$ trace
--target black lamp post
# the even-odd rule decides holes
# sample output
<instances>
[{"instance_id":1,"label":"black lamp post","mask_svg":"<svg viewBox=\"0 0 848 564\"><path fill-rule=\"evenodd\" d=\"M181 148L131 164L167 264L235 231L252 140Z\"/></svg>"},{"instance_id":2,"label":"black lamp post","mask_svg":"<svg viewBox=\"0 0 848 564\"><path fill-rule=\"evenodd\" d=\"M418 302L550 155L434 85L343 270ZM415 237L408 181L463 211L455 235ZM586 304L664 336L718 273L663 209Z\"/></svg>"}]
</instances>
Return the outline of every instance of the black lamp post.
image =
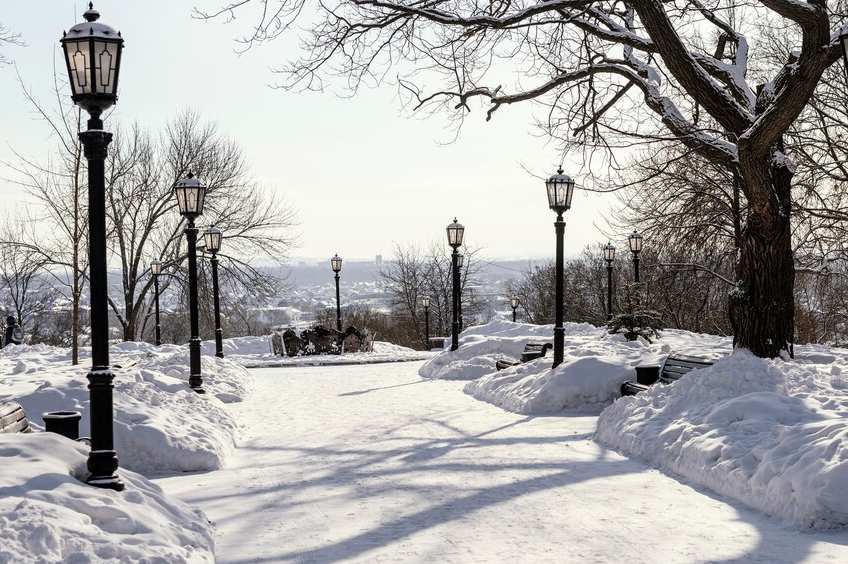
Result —
<instances>
[{"instance_id":1,"label":"black lamp post","mask_svg":"<svg viewBox=\"0 0 848 564\"><path fill-rule=\"evenodd\" d=\"M78 133L88 164L90 303L92 369L87 376L89 382L91 433L91 448L87 461L88 477L86 482L94 486L121 491L125 486L117 475L118 459L114 449L113 374L110 365L108 348L109 344L105 193L104 164L112 134L103 130L102 112L116 103L121 54L124 41L115 29L97 21L101 15L89 3L89 9L82 15L86 21L75 25L64 35L61 41L69 77L73 102L89 114L88 130Z\"/></svg>"},{"instance_id":2,"label":"black lamp post","mask_svg":"<svg viewBox=\"0 0 848 564\"><path fill-rule=\"evenodd\" d=\"M449 246L453 248L452 255L452 337L451 351L457 350L458 346L460 297L459 292L460 281L459 272L459 256L458 249L462 244L465 229L455 218L453 223L448 225L446 229Z\"/></svg>"},{"instance_id":3,"label":"black lamp post","mask_svg":"<svg viewBox=\"0 0 848 564\"><path fill-rule=\"evenodd\" d=\"M222 236L222 232L213 226L211 226L204 231L204 241L206 250L212 255L211 259L213 283L213 298L215 322L215 332L216 356L220 358L224 358L222 343L222 332L220 320L220 306L219 295L218 272L218 263L217 254L221 248Z\"/></svg>"},{"instance_id":4,"label":"black lamp post","mask_svg":"<svg viewBox=\"0 0 848 564\"><path fill-rule=\"evenodd\" d=\"M609 321L613 318L612 309L612 286L613 264L615 253L615 247L609 243L603 247L603 255L604 259L607 263L607 320Z\"/></svg>"},{"instance_id":5,"label":"black lamp post","mask_svg":"<svg viewBox=\"0 0 848 564\"><path fill-rule=\"evenodd\" d=\"M155 258L151 263L150 268L154 281L155 309L155 345L160 347L161 343L160 309L159 304L159 286L158 279L162 269L162 262Z\"/></svg>"},{"instance_id":6,"label":"black lamp post","mask_svg":"<svg viewBox=\"0 0 848 564\"><path fill-rule=\"evenodd\" d=\"M546 183L549 206L558 215L555 223L556 241L556 251L555 316L553 369L562 363L564 354L563 299L564 273L563 242L565 223L563 219L563 213L570 209L575 182L572 178L564 174L560 167L557 173L549 178Z\"/></svg>"},{"instance_id":7,"label":"black lamp post","mask_svg":"<svg viewBox=\"0 0 848 564\"><path fill-rule=\"evenodd\" d=\"M630 249L633 254L634 272L634 281L638 284L640 281L640 271L639 267L640 263L639 254L642 249L643 238L641 234L634 230L634 231L628 238Z\"/></svg>"},{"instance_id":8,"label":"black lamp post","mask_svg":"<svg viewBox=\"0 0 848 564\"><path fill-rule=\"evenodd\" d=\"M430 350L429 339L429 314L430 298L426 296L422 298L422 304L424 309L425 321L425 350Z\"/></svg>"},{"instance_id":9,"label":"black lamp post","mask_svg":"<svg viewBox=\"0 0 848 564\"><path fill-rule=\"evenodd\" d=\"M462 309L462 269L464 262L464 254L458 254L457 259L457 268L459 284L458 285L458 298L457 304L459 327L458 326L459 332L463 332L464 324Z\"/></svg>"},{"instance_id":10,"label":"black lamp post","mask_svg":"<svg viewBox=\"0 0 848 564\"><path fill-rule=\"evenodd\" d=\"M197 262L196 249L198 229L193 221L202 214L205 200L206 188L190 171L187 177L176 184L174 189L180 212L188 221L185 231L188 247L189 290L190 326L191 335L189 340L190 366L189 387L199 394L205 393L202 379L200 354L201 344L199 336L197 276Z\"/></svg>"},{"instance_id":11,"label":"black lamp post","mask_svg":"<svg viewBox=\"0 0 848 564\"><path fill-rule=\"evenodd\" d=\"M510 301L510 305L512 309L512 321L515 322L517 321L517 309L520 305L520 301L518 297L513 297Z\"/></svg>"},{"instance_id":12,"label":"black lamp post","mask_svg":"<svg viewBox=\"0 0 848 564\"><path fill-rule=\"evenodd\" d=\"M331 260L331 267L335 274L336 300L336 327L339 332L341 332L342 328L340 304L339 279L339 275L342 265L342 259L336 254Z\"/></svg>"}]
</instances>

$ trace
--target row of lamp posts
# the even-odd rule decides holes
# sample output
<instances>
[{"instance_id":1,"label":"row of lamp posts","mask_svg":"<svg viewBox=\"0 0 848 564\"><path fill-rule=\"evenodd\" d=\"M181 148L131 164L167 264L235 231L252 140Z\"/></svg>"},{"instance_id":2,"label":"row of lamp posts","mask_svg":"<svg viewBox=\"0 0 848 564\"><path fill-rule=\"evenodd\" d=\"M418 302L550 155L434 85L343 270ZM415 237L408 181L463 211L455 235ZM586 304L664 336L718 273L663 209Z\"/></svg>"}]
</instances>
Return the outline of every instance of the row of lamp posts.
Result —
<instances>
[{"instance_id":1,"label":"row of lamp posts","mask_svg":"<svg viewBox=\"0 0 848 564\"><path fill-rule=\"evenodd\" d=\"M122 52L124 41L119 31L99 21L100 13L90 4L83 16L85 21L75 25L63 35L60 41L67 69L73 102L88 113L87 130L79 133L88 167L90 313L92 366L88 375L91 446L87 461L88 477L86 481L93 486L120 491L125 487L117 473L119 465L114 445L113 373L109 359L106 217L105 204L105 161L112 134L104 130L101 115L116 102ZM190 172L187 178L177 183L174 189L181 214L189 220L185 233L188 240L191 331L189 384L195 392L204 393L200 365L200 341L198 334L196 251L197 230L193 220L202 214L206 189ZM216 354L223 357L217 287L217 252L220 248L221 231L211 227L204 234L207 250L212 256L216 325ZM157 260L151 264L156 297L156 345L161 344L161 332L159 320L158 277L162 272L162 262Z\"/></svg>"},{"instance_id":2,"label":"row of lamp posts","mask_svg":"<svg viewBox=\"0 0 848 564\"><path fill-rule=\"evenodd\" d=\"M602 247L603 257L607 264L607 317L608 321L612 319L612 295L613 291L612 286L613 263L615 258L615 247L609 242ZM640 260L639 255L642 250L643 240L643 236L634 230L628 237L628 243L633 256L634 272L634 282L640 283Z\"/></svg>"},{"instance_id":3,"label":"row of lamp posts","mask_svg":"<svg viewBox=\"0 0 848 564\"><path fill-rule=\"evenodd\" d=\"M213 297L215 325L216 356L223 358L222 333L220 318L220 306L218 276L218 261L217 254L220 250L222 241L222 233L218 228L211 226L204 231L204 249L212 255L210 261L212 266L213 284ZM155 346L161 345L161 338L159 277L162 273L163 263L158 259L154 259L149 266L154 282L155 326Z\"/></svg>"}]
</instances>

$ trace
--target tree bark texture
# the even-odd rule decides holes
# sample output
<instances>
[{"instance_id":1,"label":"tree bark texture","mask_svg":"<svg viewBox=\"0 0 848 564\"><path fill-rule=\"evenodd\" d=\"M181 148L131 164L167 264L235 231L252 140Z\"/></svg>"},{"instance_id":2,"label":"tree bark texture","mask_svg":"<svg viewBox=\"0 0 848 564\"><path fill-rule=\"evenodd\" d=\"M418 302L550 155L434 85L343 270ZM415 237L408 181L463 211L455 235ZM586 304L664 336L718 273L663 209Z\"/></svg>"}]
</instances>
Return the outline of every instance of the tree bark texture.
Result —
<instances>
[{"instance_id":1,"label":"tree bark texture","mask_svg":"<svg viewBox=\"0 0 848 564\"><path fill-rule=\"evenodd\" d=\"M773 158L779 150L776 145L766 156L740 150L740 182L749 202L746 224L742 231L737 266L737 287L731 294L730 316L735 335L734 346L748 349L757 356L769 358L778 357L783 350L791 356L794 330L794 260L792 251L790 217L792 172L785 160Z\"/></svg>"}]
</instances>

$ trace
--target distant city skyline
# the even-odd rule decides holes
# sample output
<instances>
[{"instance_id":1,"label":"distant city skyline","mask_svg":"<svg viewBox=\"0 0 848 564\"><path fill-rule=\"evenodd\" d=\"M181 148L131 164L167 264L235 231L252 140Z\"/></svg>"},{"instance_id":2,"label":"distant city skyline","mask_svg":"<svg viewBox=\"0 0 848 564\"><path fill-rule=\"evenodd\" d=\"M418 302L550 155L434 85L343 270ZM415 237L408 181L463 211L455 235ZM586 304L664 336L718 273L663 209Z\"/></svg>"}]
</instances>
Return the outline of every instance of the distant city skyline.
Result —
<instances>
[{"instance_id":1,"label":"distant city skyline","mask_svg":"<svg viewBox=\"0 0 848 564\"><path fill-rule=\"evenodd\" d=\"M291 93L270 88L276 76L269 70L297 54L295 37L284 38L238 56L234 40L252 23L242 18L227 26L221 21L204 22L190 18L192 5L212 10L221 0L197 0L191 4L153 0L141 3L100 0L94 3L104 22L118 28L126 40L118 104L105 123L107 131L136 122L155 131L185 108L195 108L205 120L211 120L242 146L256 177L264 187L280 193L297 211L299 244L291 256L391 257L395 243L425 246L445 239L444 228L455 217L466 226L467 243L491 258L552 258L554 251L553 213L547 207L543 179L556 171L562 155L533 129L530 106L505 107L488 123L482 110L469 114L456 142L445 115L407 117L392 87L364 89L355 98L339 98L337 85L330 82L328 92ZM5 46L4 55L15 60L23 81L49 109L54 66L62 64L57 44L62 32L81 20L87 1L45 0L37 3L8 3L0 23L23 36L26 47ZM0 68L4 110L0 123L3 140L0 160L15 162L13 151L45 162L52 144L46 125L37 121L16 80L15 67ZM565 254L577 254L587 245L607 243L600 230L615 196L577 191L566 221ZM15 174L6 167L0 173L0 194L10 207L26 203L20 189L7 179ZM579 166L565 162L566 172L576 176ZM614 244L624 247L626 233Z\"/></svg>"}]
</instances>

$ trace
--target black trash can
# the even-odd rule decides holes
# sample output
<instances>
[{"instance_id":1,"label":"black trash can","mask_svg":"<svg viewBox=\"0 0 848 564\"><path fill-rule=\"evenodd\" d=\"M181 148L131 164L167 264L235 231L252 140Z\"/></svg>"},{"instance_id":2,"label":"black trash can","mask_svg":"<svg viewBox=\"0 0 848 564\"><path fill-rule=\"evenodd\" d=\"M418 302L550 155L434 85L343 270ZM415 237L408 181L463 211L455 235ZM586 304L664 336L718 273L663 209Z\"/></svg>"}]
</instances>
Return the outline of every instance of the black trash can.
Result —
<instances>
[{"instance_id":1,"label":"black trash can","mask_svg":"<svg viewBox=\"0 0 848 564\"><path fill-rule=\"evenodd\" d=\"M645 364L636 366L637 378L637 383L650 386L659 380L661 366L657 364Z\"/></svg>"},{"instance_id":2,"label":"black trash can","mask_svg":"<svg viewBox=\"0 0 848 564\"><path fill-rule=\"evenodd\" d=\"M81 419L81 413L76 411L56 411L52 412L47 412L42 415L45 425L45 431L59 434L73 440L79 439L79 423Z\"/></svg>"}]
</instances>

